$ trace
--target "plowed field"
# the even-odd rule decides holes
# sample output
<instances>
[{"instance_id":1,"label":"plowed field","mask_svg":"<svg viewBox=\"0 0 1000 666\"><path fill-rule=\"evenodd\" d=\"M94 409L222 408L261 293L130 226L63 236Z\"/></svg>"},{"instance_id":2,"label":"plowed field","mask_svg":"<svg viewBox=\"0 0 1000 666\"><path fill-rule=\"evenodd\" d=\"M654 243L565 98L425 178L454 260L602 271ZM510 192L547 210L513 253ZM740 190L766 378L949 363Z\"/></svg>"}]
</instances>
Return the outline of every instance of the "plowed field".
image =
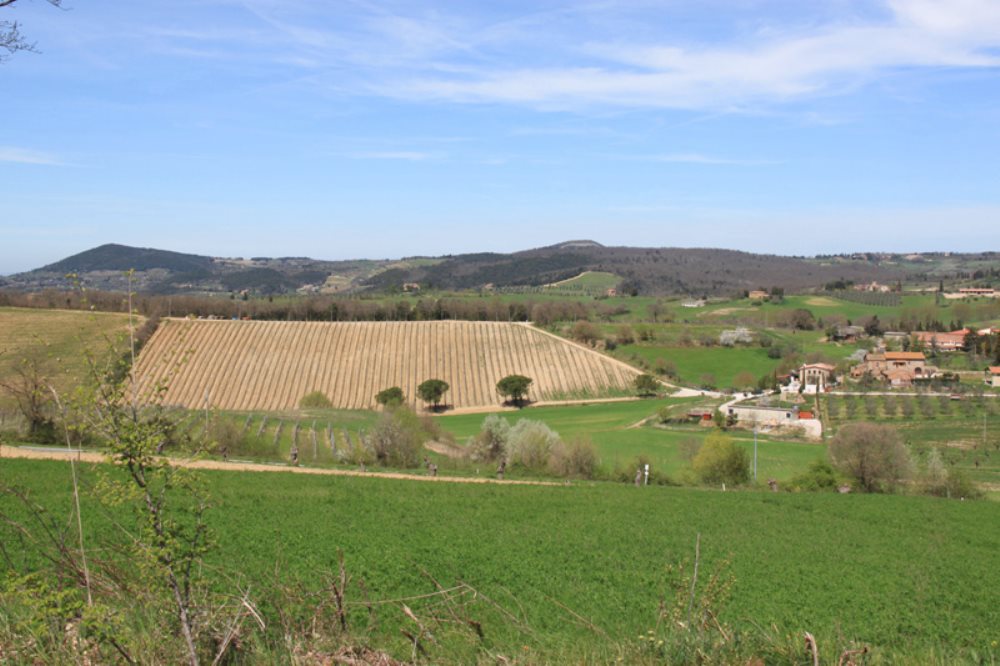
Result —
<instances>
[{"instance_id":1,"label":"plowed field","mask_svg":"<svg viewBox=\"0 0 1000 666\"><path fill-rule=\"evenodd\" d=\"M453 321L428 322L373 322L339 323L187 320L165 320L141 353L135 370L144 394L150 396L155 386L163 387L158 399L168 405L198 408L206 405L227 410L294 410L304 394L319 390L328 396L334 407L349 409L374 408L374 394L387 387L400 386L412 404L416 404L416 386L428 378L441 378L452 386L443 401L457 408L499 405L495 382L509 374L523 374L534 380L529 398L541 400L580 395L595 397L627 390L638 371L623 363L524 324Z\"/></svg>"}]
</instances>

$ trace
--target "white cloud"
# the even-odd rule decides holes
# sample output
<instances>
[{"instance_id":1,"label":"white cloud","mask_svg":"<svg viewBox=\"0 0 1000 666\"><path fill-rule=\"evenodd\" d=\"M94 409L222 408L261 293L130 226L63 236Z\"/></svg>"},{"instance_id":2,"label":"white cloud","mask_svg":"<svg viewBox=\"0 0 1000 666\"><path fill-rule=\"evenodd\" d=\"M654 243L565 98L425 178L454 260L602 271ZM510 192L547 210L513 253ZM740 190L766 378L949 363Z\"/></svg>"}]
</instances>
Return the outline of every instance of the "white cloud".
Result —
<instances>
[{"instance_id":1,"label":"white cloud","mask_svg":"<svg viewBox=\"0 0 1000 666\"><path fill-rule=\"evenodd\" d=\"M404 77L378 89L380 93L414 99L525 104L544 108L569 109L589 105L678 108L721 108L792 100L810 95L829 94L861 84L887 71L915 68L979 68L1000 66L996 49L1000 44L1000 4L991 0L958 0L946 4L924 0L893 0L888 6L892 19L880 22L842 22L805 32L768 30L740 43L692 47L666 43L638 44L597 40L583 46L576 61L587 61L587 66L532 66L477 68L463 74Z\"/></svg>"},{"instance_id":2,"label":"white cloud","mask_svg":"<svg viewBox=\"0 0 1000 666\"><path fill-rule=\"evenodd\" d=\"M18 163L23 164L53 166L64 166L65 162L50 153L15 147L5 146L0 146L0 162Z\"/></svg>"}]
</instances>

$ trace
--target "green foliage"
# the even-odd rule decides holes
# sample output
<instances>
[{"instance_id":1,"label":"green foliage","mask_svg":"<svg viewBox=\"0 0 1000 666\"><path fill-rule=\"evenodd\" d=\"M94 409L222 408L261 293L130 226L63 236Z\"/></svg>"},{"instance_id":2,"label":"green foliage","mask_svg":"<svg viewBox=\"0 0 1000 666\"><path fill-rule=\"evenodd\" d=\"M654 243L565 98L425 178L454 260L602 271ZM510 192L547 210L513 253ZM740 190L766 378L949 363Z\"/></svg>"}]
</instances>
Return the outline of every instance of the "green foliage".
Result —
<instances>
[{"instance_id":1,"label":"green foliage","mask_svg":"<svg viewBox=\"0 0 1000 666\"><path fill-rule=\"evenodd\" d=\"M418 397L426 403L430 403L437 409L444 395L450 388L448 383L440 379L433 378L423 381L417 388Z\"/></svg>"},{"instance_id":2,"label":"green foliage","mask_svg":"<svg viewBox=\"0 0 1000 666\"><path fill-rule=\"evenodd\" d=\"M513 374L504 377L496 383L496 388L499 394L513 403L519 405L526 396L532 383L532 379L522 375L517 374Z\"/></svg>"},{"instance_id":3,"label":"green foliage","mask_svg":"<svg viewBox=\"0 0 1000 666\"><path fill-rule=\"evenodd\" d=\"M749 456L745 449L736 446L730 438L720 433L715 433L707 437L692 462L692 467L701 482L712 485L724 484L735 485L746 483L750 477L750 463Z\"/></svg>"},{"instance_id":4,"label":"green foliage","mask_svg":"<svg viewBox=\"0 0 1000 666\"><path fill-rule=\"evenodd\" d=\"M303 396L299 402L299 407L304 409L313 408L331 408L332 404L329 398L321 391L313 391Z\"/></svg>"},{"instance_id":5,"label":"green foliage","mask_svg":"<svg viewBox=\"0 0 1000 666\"><path fill-rule=\"evenodd\" d=\"M819 459L814 462L805 473L795 476L790 480L788 485L791 490L805 492L836 491L840 483L840 477L832 465L824 459Z\"/></svg>"},{"instance_id":6,"label":"green foliage","mask_svg":"<svg viewBox=\"0 0 1000 666\"><path fill-rule=\"evenodd\" d=\"M402 389L396 386L384 389L376 394L375 399L378 404L386 407L400 405L405 402L405 395Z\"/></svg>"},{"instance_id":7,"label":"green foliage","mask_svg":"<svg viewBox=\"0 0 1000 666\"><path fill-rule=\"evenodd\" d=\"M656 378L651 375L645 373L636 376L633 381L633 386L638 396L655 396L661 388L661 384Z\"/></svg>"}]
</instances>

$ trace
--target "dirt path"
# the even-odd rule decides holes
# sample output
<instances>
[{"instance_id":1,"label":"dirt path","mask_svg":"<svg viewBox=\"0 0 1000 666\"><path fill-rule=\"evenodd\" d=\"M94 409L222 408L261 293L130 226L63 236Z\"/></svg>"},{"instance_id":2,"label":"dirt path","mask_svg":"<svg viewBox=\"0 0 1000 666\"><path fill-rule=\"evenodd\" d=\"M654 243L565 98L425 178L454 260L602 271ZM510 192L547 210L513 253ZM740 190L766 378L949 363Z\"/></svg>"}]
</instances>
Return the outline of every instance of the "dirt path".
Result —
<instances>
[{"instance_id":1,"label":"dirt path","mask_svg":"<svg viewBox=\"0 0 1000 666\"><path fill-rule=\"evenodd\" d=\"M446 483L550 486L561 486L565 483L542 481L514 480L502 480L487 478L431 476L403 473L362 472L353 470L327 469L300 467L291 467L279 464L228 462L213 460L194 460L170 459L173 465L195 469L256 472L280 472L298 474L363 477ZM56 449L40 449L0 445L0 460L9 458L68 461L72 459L89 463L107 463L106 457L100 453L80 451L67 451Z\"/></svg>"}]
</instances>

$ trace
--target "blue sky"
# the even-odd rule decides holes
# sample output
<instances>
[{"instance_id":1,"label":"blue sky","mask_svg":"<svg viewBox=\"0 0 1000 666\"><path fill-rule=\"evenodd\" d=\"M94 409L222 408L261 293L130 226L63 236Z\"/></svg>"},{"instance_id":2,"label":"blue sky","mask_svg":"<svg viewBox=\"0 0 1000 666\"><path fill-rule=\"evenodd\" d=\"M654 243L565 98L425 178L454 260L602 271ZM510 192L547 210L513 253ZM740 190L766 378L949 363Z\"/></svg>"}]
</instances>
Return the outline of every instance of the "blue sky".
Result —
<instances>
[{"instance_id":1,"label":"blue sky","mask_svg":"<svg viewBox=\"0 0 1000 666\"><path fill-rule=\"evenodd\" d=\"M104 242L116 242L222 256L303 255L329 259L516 250L584 237L615 245L724 247L781 254L810 254L862 250L999 250L1000 235L1000 2L989 0L788 1L736 0L429 2L258 0L120 2L65 0L61 10L41 0L22 0L0 11L0 20L16 20L42 52L16 54L0 65L4 121L0 126L0 274L29 269Z\"/></svg>"}]
</instances>

